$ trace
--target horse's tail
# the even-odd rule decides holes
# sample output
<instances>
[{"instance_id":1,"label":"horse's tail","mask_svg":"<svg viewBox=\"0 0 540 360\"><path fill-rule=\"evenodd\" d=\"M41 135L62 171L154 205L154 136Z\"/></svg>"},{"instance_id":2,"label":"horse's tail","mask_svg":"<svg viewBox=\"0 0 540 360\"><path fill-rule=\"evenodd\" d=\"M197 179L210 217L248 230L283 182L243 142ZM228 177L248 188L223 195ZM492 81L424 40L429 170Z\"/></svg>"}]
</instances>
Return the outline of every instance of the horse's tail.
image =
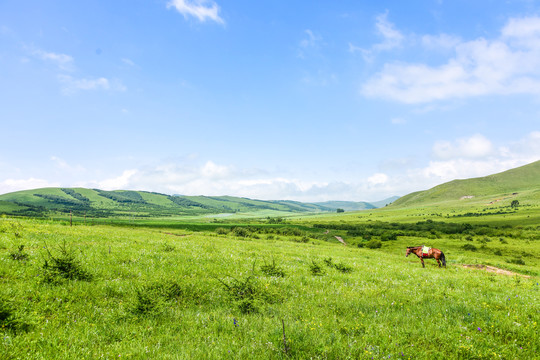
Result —
<instances>
[{"instance_id":1,"label":"horse's tail","mask_svg":"<svg viewBox=\"0 0 540 360\"><path fill-rule=\"evenodd\" d=\"M446 261L444 253L441 251L441 258L443 266L446 267Z\"/></svg>"}]
</instances>

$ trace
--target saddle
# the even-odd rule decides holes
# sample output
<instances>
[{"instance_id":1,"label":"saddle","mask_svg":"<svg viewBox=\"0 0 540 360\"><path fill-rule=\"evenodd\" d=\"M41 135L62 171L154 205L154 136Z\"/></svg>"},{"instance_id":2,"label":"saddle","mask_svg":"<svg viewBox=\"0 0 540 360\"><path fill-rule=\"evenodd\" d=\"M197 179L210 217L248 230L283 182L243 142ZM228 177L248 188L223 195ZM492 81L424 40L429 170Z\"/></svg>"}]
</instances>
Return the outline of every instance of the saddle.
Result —
<instances>
[{"instance_id":1,"label":"saddle","mask_svg":"<svg viewBox=\"0 0 540 360\"><path fill-rule=\"evenodd\" d=\"M425 246L423 246L422 249L422 257L427 256L428 256L429 252L429 250L432 248Z\"/></svg>"}]
</instances>

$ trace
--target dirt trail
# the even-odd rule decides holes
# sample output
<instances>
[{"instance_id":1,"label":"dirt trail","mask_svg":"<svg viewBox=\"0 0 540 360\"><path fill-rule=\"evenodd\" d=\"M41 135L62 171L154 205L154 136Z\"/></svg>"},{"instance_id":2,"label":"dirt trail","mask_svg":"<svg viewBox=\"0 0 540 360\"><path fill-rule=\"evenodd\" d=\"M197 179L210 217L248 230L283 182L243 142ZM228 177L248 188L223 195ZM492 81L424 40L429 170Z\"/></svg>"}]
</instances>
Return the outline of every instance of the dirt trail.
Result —
<instances>
[{"instance_id":1,"label":"dirt trail","mask_svg":"<svg viewBox=\"0 0 540 360\"><path fill-rule=\"evenodd\" d=\"M347 245L345 241L340 237L338 236L336 236L334 237L344 245Z\"/></svg>"},{"instance_id":2,"label":"dirt trail","mask_svg":"<svg viewBox=\"0 0 540 360\"><path fill-rule=\"evenodd\" d=\"M176 234L168 232L163 232L163 234L174 236L181 237L185 237L190 235L188 234Z\"/></svg>"},{"instance_id":3,"label":"dirt trail","mask_svg":"<svg viewBox=\"0 0 540 360\"><path fill-rule=\"evenodd\" d=\"M515 276L515 275L526 278L530 278L530 276L520 274L506 270L501 269L496 267L478 264L479 265L471 265L463 264L462 266L466 268L470 268L484 270L495 273L500 275Z\"/></svg>"}]
</instances>

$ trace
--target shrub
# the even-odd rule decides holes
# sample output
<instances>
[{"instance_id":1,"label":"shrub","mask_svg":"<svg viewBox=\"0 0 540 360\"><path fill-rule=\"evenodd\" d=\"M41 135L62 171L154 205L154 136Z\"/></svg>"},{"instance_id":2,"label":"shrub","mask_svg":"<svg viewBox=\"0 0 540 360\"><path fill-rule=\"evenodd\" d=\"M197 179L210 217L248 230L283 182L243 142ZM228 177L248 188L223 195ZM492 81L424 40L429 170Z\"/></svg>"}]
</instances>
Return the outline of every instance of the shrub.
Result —
<instances>
[{"instance_id":1,"label":"shrub","mask_svg":"<svg viewBox=\"0 0 540 360\"><path fill-rule=\"evenodd\" d=\"M312 259L312 263L309 265L311 274L315 276L321 276L325 274L325 272L321 265L320 265L316 262L313 260Z\"/></svg>"},{"instance_id":2,"label":"shrub","mask_svg":"<svg viewBox=\"0 0 540 360\"><path fill-rule=\"evenodd\" d=\"M381 241L387 241L396 240L397 238L397 234L392 232L386 232L381 235Z\"/></svg>"},{"instance_id":3,"label":"shrub","mask_svg":"<svg viewBox=\"0 0 540 360\"><path fill-rule=\"evenodd\" d=\"M477 249L476 246L475 246L471 244L466 244L461 247L465 250L474 251L478 250Z\"/></svg>"},{"instance_id":4,"label":"shrub","mask_svg":"<svg viewBox=\"0 0 540 360\"><path fill-rule=\"evenodd\" d=\"M88 281L92 280L92 275L82 267L80 262L77 258L73 250L67 248L65 242L60 248L59 246L58 255L53 255L47 247L47 258L44 263L43 268L45 271L44 281L49 282L54 282L60 278L71 280L79 280Z\"/></svg>"},{"instance_id":5,"label":"shrub","mask_svg":"<svg viewBox=\"0 0 540 360\"><path fill-rule=\"evenodd\" d=\"M9 257L14 260L27 260L29 256L27 253L24 253L24 245L20 245L17 251L14 251L9 254Z\"/></svg>"},{"instance_id":6,"label":"shrub","mask_svg":"<svg viewBox=\"0 0 540 360\"><path fill-rule=\"evenodd\" d=\"M259 312L261 306L267 302L277 302L279 299L279 295L270 293L260 285L256 277L252 274L242 280L238 280L234 278L228 283L220 279L217 279L224 287L230 299L243 314L255 313Z\"/></svg>"},{"instance_id":7,"label":"shrub","mask_svg":"<svg viewBox=\"0 0 540 360\"><path fill-rule=\"evenodd\" d=\"M26 331L30 328L30 325L26 323L21 319L17 315L13 304L2 296L0 296L0 329L4 330L13 331L15 332L19 330Z\"/></svg>"},{"instance_id":8,"label":"shrub","mask_svg":"<svg viewBox=\"0 0 540 360\"><path fill-rule=\"evenodd\" d=\"M215 229L215 232L220 235L225 235L229 233L229 230L225 228L221 227Z\"/></svg>"},{"instance_id":9,"label":"shrub","mask_svg":"<svg viewBox=\"0 0 540 360\"><path fill-rule=\"evenodd\" d=\"M507 259L506 262L509 263L520 265L525 265L525 261L520 257L518 257L511 259Z\"/></svg>"},{"instance_id":10,"label":"shrub","mask_svg":"<svg viewBox=\"0 0 540 360\"><path fill-rule=\"evenodd\" d=\"M331 257L327 258L326 258L322 261L329 267L334 267L333 261Z\"/></svg>"},{"instance_id":11,"label":"shrub","mask_svg":"<svg viewBox=\"0 0 540 360\"><path fill-rule=\"evenodd\" d=\"M341 262L336 264L335 263L334 268L337 270L343 273L349 273L353 271L353 267Z\"/></svg>"},{"instance_id":12,"label":"shrub","mask_svg":"<svg viewBox=\"0 0 540 360\"><path fill-rule=\"evenodd\" d=\"M287 275L286 274L282 267L278 265L277 266L274 259L273 259L271 264L266 264L266 263L260 267L260 269L265 275L270 276L280 277L284 277Z\"/></svg>"},{"instance_id":13,"label":"shrub","mask_svg":"<svg viewBox=\"0 0 540 360\"><path fill-rule=\"evenodd\" d=\"M193 289L183 286L175 281L171 280L167 280L155 283L136 289L135 298L131 307L130 311L135 314L156 314L162 311L165 305L166 301L174 301L180 303L186 303L197 297L193 293Z\"/></svg>"},{"instance_id":14,"label":"shrub","mask_svg":"<svg viewBox=\"0 0 540 360\"><path fill-rule=\"evenodd\" d=\"M502 237L500 237L499 240L502 244L508 244L508 242Z\"/></svg>"},{"instance_id":15,"label":"shrub","mask_svg":"<svg viewBox=\"0 0 540 360\"><path fill-rule=\"evenodd\" d=\"M176 249L173 245L167 244L163 244L163 247L162 248L164 252L171 252L175 250Z\"/></svg>"},{"instance_id":16,"label":"shrub","mask_svg":"<svg viewBox=\"0 0 540 360\"><path fill-rule=\"evenodd\" d=\"M502 252L500 250L496 250L495 252L494 250L494 255L501 256L502 256Z\"/></svg>"},{"instance_id":17,"label":"shrub","mask_svg":"<svg viewBox=\"0 0 540 360\"><path fill-rule=\"evenodd\" d=\"M382 243L381 241L376 239L373 239L365 243L365 247L369 248L370 249L375 249L380 248L382 247Z\"/></svg>"},{"instance_id":18,"label":"shrub","mask_svg":"<svg viewBox=\"0 0 540 360\"><path fill-rule=\"evenodd\" d=\"M233 235L235 236L242 237L246 237L250 235L250 231L248 229L241 227L235 227L232 231Z\"/></svg>"},{"instance_id":19,"label":"shrub","mask_svg":"<svg viewBox=\"0 0 540 360\"><path fill-rule=\"evenodd\" d=\"M157 296L155 289L144 287L136 290L136 294L134 302L131 309L130 309L132 313L140 315L145 314L155 314L161 311L162 307L162 302L160 296Z\"/></svg>"}]
</instances>

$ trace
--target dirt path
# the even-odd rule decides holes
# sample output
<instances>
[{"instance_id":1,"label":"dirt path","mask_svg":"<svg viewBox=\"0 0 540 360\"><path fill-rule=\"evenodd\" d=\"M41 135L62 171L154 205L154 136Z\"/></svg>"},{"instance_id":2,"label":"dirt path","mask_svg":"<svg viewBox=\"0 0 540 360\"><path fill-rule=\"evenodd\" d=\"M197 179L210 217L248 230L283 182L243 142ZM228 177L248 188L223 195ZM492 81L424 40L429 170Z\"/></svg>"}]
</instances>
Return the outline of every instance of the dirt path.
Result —
<instances>
[{"instance_id":1,"label":"dirt path","mask_svg":"<svg viewBox=\"0 0 540 360\"><path fill-rule=\"evenodd\" d=\"M185 237L190 235L187 234L176 234L168 232L163 232L163 234L174 236L181 237Z\"/></svg>"},{"instance_id":2,"label":"dirt path","mask_svg":"<svg viewBox=\"0 0 540 360\"><path fill-rule=\"evenodd\" d=\"M466 268L470 268L484 270L495 273L500 275L515 276L515 275L526 278L530 278L530 276L520 274L506 270L501 269L496 267L484 265L471 265L463 264L462 266Z\"/></svg>"},{"instance_id":3,"label":"dirt path","mask_svg":"<svg viewBox=\"0 0 540 360\"><path fill-rule=\"evenodd\" d=\"M340 237L338 236L336 236L334 237L344 245L347 245L345 241Z\"/></svg>"}]
</instances>

